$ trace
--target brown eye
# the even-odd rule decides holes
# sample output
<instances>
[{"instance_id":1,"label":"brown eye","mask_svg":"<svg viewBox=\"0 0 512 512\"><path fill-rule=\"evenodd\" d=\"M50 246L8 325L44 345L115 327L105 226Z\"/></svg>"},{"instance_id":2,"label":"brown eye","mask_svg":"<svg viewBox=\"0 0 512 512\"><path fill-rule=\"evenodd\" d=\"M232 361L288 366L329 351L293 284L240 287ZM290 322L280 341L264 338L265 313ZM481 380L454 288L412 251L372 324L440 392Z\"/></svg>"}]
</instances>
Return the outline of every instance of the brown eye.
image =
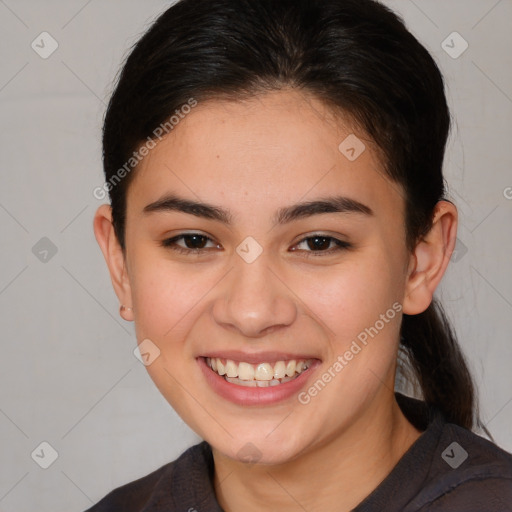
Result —
<instances>
[{"instance_id":1,"label":"brown eye","mask_svg":"<svg viewBox=\"0 0 512 512\"><path fill-rule=\"evenodd\" d=\"M305 238L296 245L295 247L303 246L305 248L297 249L306 256L316 256L329 255L351 247L351 244L337 239L333 237L317 234ZM294 248L293 251L298 250Z\"/></svg>"},{"instance_id":2,"label":"brown eye","mask_svg":"<svg viewBox=\"0 0 512 512\"><path fill-rule=\"evenodd\" d=\"M181 253L199 253L211 249L205 246L210 242L214 243L214 247L220 247L209 237L199 233L190 233L188 234L182 234L165 240L161 242L162 246ZM178 242L183 242L184 245L178 244Z\"/></svg>"},{"instance_id":3,"label":"brown eye","mask_svg":"<svg viewBox=\"0 0 512 512\"><path fill-rule=\"evenodd\" d=\"M331 240L329 237L312 237L307 239L307 243L308 247L312 250L320 250L329 249L331 242L332 238Z\"/></svg>"}]
</instances>

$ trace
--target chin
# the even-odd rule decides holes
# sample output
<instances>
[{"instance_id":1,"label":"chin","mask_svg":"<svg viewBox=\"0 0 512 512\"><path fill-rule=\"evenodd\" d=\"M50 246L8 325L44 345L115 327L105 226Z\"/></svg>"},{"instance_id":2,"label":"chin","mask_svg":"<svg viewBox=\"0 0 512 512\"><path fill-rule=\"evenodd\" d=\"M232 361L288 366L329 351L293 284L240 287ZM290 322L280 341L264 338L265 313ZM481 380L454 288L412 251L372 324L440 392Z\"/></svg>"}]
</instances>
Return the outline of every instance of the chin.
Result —
<instances>
[{"instance_id":1,"label":"chin","mask_svg":"<svg viewBox=\"0 0 512 512\"><path fill-rule=\"evenodd\" d=\"M244 436L238 435L235 439L229 438L220 443L218 438L211 441L206 439L213 448L225 456L236 461L248 464L275 465L286 463L300 456L308 446L302 435L299 442L293 442L288 433L284 436L270 439L264 435L254 436Z\"/></svg>"}]
</instances>

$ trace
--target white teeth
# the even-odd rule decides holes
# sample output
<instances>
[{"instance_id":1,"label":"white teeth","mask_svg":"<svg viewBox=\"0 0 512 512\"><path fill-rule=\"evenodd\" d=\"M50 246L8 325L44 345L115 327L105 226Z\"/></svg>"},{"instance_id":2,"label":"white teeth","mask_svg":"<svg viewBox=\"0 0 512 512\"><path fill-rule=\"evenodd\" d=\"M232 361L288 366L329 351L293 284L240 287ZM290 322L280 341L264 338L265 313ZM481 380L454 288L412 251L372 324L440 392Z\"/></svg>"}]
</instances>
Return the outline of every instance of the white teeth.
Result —
<instances>
[{"instance_id":1,"label":"white teeth","mask_svg":"<svg viewBox=\"0 0 512 512\"><path fill-rule=\"evenodd\" d=\"M253 380L255 375L255 371L253 366L251 364L244 362L240 362L238 366L238 375L239 379L244 380Z\"/></svg>"},{"instance_id":2,"label":"white teeth","mask_svg":"<svg viewBox=\"0 0 512 512\"><path fill-rule=\"evenodd\" d=\"M238 363L232 360L228 359L223 363L220 358L206 358L207 365L214 371L220 375L225 377L227 381L242 385L264 387L275 386L293 379L301 373L309 368L311 361L298 360L278 361L272 366L270 363L264 362L255 365L245 362Z\"/></svg>"},{"instance_id":3,"label":"white teeth","mask_svg":"<svg viewBox=\"0 0 512 512\"><path fill-rule=\"evenodd\" d=\"M254 376L255 379L259 381L268 381L272 380L274 373L274 371L272 367L269 363L260 363L257 367Z\"/></svg>"},{"instance_id":4,"label":"white teeth","mask_svg":"<svg viewBox=\"0 0 512 512\"><path fill-rule=\"evenodd\" d=\"M226 381L235 384L246 387L265 387L276 386L289 381L294 379L290 377L285 378L280 381L275 379L269 381L247 380L243 380L236 378L225 377Z\"/></svg>"},{"instance_id":5,"label":"white teeth","mask_svg":"<svg viewBox=\"0 0 512 512\"><path fill-rule=\"evenodd\" d=\"M227 377L231 377L231 378L239 376L238 375L238 370L237 366L234 361L230 360L227 360L225 367L224 366L226 373Z\"/></svg>"},{"instance_id":6,"label":"white teeth","mask_svg":"<svg viewBox=\"0 0 512 512\"><path fill-rule=\"evenodd\" d=\"M247 387L255 387L258 385L256 380L242 380L238 378L231 378L227 377L226 380L231 383L241 385Z\"/></svg>"},{"instance_id":7,"label":"white teeth","mask_svg":"<svg viewBox=\"0 0 512 512\"><path fill-rule=\"evenodd\" d=\"M218 374L222 376L223 375L226 373L225 370L225 368L222 362L218 359L217 360L217 370L216 370Z\"/></svg>"},{"instance_id":8,"label":"white teeth","mask_svg":"<svg viewBox=\"0 0 512 512\"><path fill-rule=\"evenodd\" d=\"M294 360L290 360L286 366L286 375L290 377L294 375L296 367L296 361Z\"/></svg>"},{"instance_id":9,"label":"white teeth","mask_svg":"<svg viewBox=\"0 0 512 512\"><path fill-rule=\"evenodd\" d=\"M285 377L286 373L286 366L284 361L277 361L274 367L274 378L276 379L280 379Z\"/></svg>"}]
</instances>

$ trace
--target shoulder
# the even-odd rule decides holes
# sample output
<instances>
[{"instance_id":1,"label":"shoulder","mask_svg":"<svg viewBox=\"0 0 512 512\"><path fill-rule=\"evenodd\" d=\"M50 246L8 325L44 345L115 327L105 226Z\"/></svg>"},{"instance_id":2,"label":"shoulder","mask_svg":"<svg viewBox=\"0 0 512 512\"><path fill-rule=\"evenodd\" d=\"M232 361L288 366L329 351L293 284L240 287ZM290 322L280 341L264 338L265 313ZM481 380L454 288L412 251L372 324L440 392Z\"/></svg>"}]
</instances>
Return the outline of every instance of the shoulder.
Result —
<instances>
[{"instance_id":1,"label":"shoulder","mask_svg":"<svg viewBox=\"0 0 512 512\"><path fill-rule=\"evenodd\" d=\"M195 483L201 486L207 473L207 459L210 448L206 442L202 442L191 447L181 454L180 457L145 476L115 489L108 494L95 505L85 512L140 512L165 510L169 512L182 509L181 494L186 494L181 485L181 480L188 474L189 483L192 475L196 473ZM189 493L197 491L189 487Z\"/></svg>"},{"instance_id":2,"label":"shoulder","mask_svg":"<svg viewBox=\"0 0 512 512\"><path fill-rule=\"evenodd\" d=\"M142 511L151 496L154 492L155 488L161 485L162 481L170 481L177 461L174 461L165 465L153 472L143 477L115 489L108 494L95 505L85 512L111 512L116 511L131 512Z\"/></svg>"},{"instance_id":3,"label":"shoulder","mask_svg":"<svg viewBox=\"0 0 512 512\"><path fill-rule=\"evenodd\" d=\"M430 468L426 484L416 502L418 506L410 509L413 510L434 512L449 511L482 512L512 512L512 455L491 442L468 430L453 424L445 423Z\"/></svg>"}]
</instances>

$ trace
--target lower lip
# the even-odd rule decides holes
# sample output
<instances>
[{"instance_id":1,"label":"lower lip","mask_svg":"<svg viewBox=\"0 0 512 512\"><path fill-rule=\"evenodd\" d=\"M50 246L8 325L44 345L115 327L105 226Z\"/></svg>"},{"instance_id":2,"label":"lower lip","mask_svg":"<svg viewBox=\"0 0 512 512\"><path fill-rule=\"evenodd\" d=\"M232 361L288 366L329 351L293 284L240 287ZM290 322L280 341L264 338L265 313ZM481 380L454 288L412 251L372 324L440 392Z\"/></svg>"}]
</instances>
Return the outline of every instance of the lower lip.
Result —
<instances>
[{"instance_id":1,"label":"lower lip","mask_svg":"<svg viewBox=\"0 0 512 512\"><path fill-rule=\"evenodd\" d=\"M316 359L311 366L294 379L285 383L274 386L262 387L248 387L235 384L229 382L212 370L206 363L205 358L198 356L197 361L207 381L214 391L222 397L234 403L241 405L266 405L273 404L288 399L297 394L306 383L313 371L321 362Z\"/></svg>"}]
</instances>

